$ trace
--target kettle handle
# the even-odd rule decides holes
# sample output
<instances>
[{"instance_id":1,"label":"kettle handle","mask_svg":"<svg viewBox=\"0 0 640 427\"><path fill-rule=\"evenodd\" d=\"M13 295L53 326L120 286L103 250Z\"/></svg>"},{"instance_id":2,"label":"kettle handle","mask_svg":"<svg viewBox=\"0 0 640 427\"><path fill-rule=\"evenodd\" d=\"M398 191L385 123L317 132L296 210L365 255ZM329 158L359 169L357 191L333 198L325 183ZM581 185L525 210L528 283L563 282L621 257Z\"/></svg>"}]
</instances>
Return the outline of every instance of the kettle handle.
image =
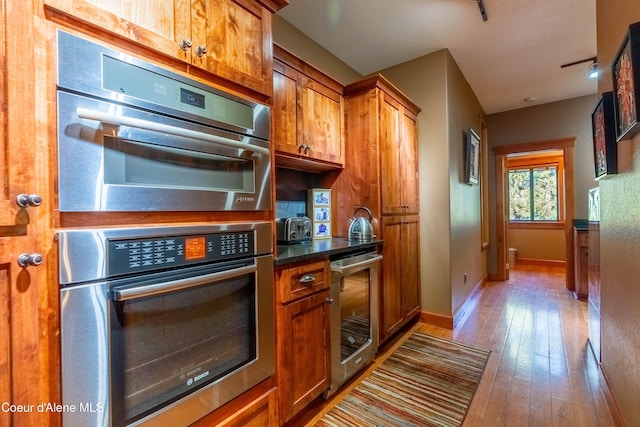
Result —
<instances>
[{"instance_id":1,"label":"kettle handle","mask_svg":"<svg viewBox=\"0 0 640 427\"><path fill-rule=\"evenodd\" d=\"M369 217L369 221L372 221L372 213L370 209L364 206L360 206L362 207L358 207L354 212L354 217L357 215L355 215L359 210L363 210L367 212Z\"/></svg>"}]
</instances>

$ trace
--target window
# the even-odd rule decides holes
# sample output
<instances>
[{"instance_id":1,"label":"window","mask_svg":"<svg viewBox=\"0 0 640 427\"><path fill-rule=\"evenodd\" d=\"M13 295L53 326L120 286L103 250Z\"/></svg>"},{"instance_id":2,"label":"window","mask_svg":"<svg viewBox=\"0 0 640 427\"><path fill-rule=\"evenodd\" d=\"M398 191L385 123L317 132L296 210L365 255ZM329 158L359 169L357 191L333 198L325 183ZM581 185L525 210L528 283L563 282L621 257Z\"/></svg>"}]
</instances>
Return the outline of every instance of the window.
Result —
<instances>
[{"instance_id":1,"label":"window","mask_svg":"<svg viewBox=\"0 0 640 427\"><path fill-rule=\"evenodd\" d=\"M509 188L509 219L512 221L558 221L558 170L557 166L552 166L541 168L519 169L509 170L508 176Z\"/></svg>"},{"instance_id":2,"label":"window","mask_svg":"<svg viewBox=\"0 0 640 427\"><path fill-rule=\"evenodd\" d=\"M563 172L563 157L546 153L533 155L517 156L509 158L507 162L508 174L508 204L509 220L512 224L540 223L560 222L564 221L563 184L562 180Z\"/></svg>"}]
</instances>

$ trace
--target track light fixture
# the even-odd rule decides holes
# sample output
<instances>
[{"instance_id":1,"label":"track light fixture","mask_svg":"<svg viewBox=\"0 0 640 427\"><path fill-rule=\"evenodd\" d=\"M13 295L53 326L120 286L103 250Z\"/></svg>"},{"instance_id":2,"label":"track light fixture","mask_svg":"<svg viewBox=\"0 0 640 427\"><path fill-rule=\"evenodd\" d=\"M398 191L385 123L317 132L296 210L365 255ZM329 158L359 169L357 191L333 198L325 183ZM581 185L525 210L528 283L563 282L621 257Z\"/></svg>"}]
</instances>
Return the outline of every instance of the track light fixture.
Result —
<instances>
[{"instance_id":1,"label":"track light fixture","mask_svg":"<svg viewBox=\"0 0 640 427\"><path fill-rule=\"evenodd\" d=\"M588 69L588 77L591 78L596 78L598 75L597 58L596 56L584 59L561 65L561 68L563 68L584 63L589 62L591 62Z\"/></svg>"},{"instance_id":2,"label":"track light fixture","mask_svg":"<svg viewBox=\"0 0 640 427\"><path fill-rule=\"evenodd\" d=\"M483 21L487 22L488 18L485 7L483 1L484 0L474 0L478 5Z\"/></svg>"}]
</instances>

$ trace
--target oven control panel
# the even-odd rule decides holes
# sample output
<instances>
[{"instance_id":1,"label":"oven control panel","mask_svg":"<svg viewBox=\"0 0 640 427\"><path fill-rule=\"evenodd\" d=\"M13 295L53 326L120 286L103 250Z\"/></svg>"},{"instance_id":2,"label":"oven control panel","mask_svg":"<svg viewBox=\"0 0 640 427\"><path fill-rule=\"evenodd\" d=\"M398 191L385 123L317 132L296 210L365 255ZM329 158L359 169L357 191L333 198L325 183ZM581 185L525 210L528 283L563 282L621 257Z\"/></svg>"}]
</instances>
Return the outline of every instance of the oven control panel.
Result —
<instances>
[{"instance_id":1,"label":"oven control panel","mask_svg":"<svg viewBox=\"0 0 640 427\"><path fill-rule=\"evenodd\" d=\"M182 266L199 263L221 261L228 259L248 257L255 255L254 232L232 232L222 233L182 236L168 236L149 238L139 238L116 240L109 240L107 245L108 257L107 273L109 276Z\"/></svg>"}]
</instances>

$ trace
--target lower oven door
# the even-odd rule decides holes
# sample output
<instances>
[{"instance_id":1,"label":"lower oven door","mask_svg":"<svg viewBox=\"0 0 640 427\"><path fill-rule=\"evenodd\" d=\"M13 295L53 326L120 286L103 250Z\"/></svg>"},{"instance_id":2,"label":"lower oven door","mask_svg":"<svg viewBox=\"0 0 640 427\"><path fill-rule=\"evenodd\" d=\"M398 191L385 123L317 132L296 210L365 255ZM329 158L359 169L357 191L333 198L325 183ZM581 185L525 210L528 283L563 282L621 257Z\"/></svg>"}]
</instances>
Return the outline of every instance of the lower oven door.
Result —
<instances>
[{"instance_id":1,"label":"lower oven door","mask_svg":"<svg viewBox=\"0 0 640 427\"><path fill-rule=\"evenodd\" d=\"M74 405L75 411L66 411L63 415L64 426L188 425L270 376L274 373L273 257L269 255L245 261L229 262L168 273L157 273L140 277L83 286L70 286L62 290L63 404Z\"/></svg>"}]
</instances>

